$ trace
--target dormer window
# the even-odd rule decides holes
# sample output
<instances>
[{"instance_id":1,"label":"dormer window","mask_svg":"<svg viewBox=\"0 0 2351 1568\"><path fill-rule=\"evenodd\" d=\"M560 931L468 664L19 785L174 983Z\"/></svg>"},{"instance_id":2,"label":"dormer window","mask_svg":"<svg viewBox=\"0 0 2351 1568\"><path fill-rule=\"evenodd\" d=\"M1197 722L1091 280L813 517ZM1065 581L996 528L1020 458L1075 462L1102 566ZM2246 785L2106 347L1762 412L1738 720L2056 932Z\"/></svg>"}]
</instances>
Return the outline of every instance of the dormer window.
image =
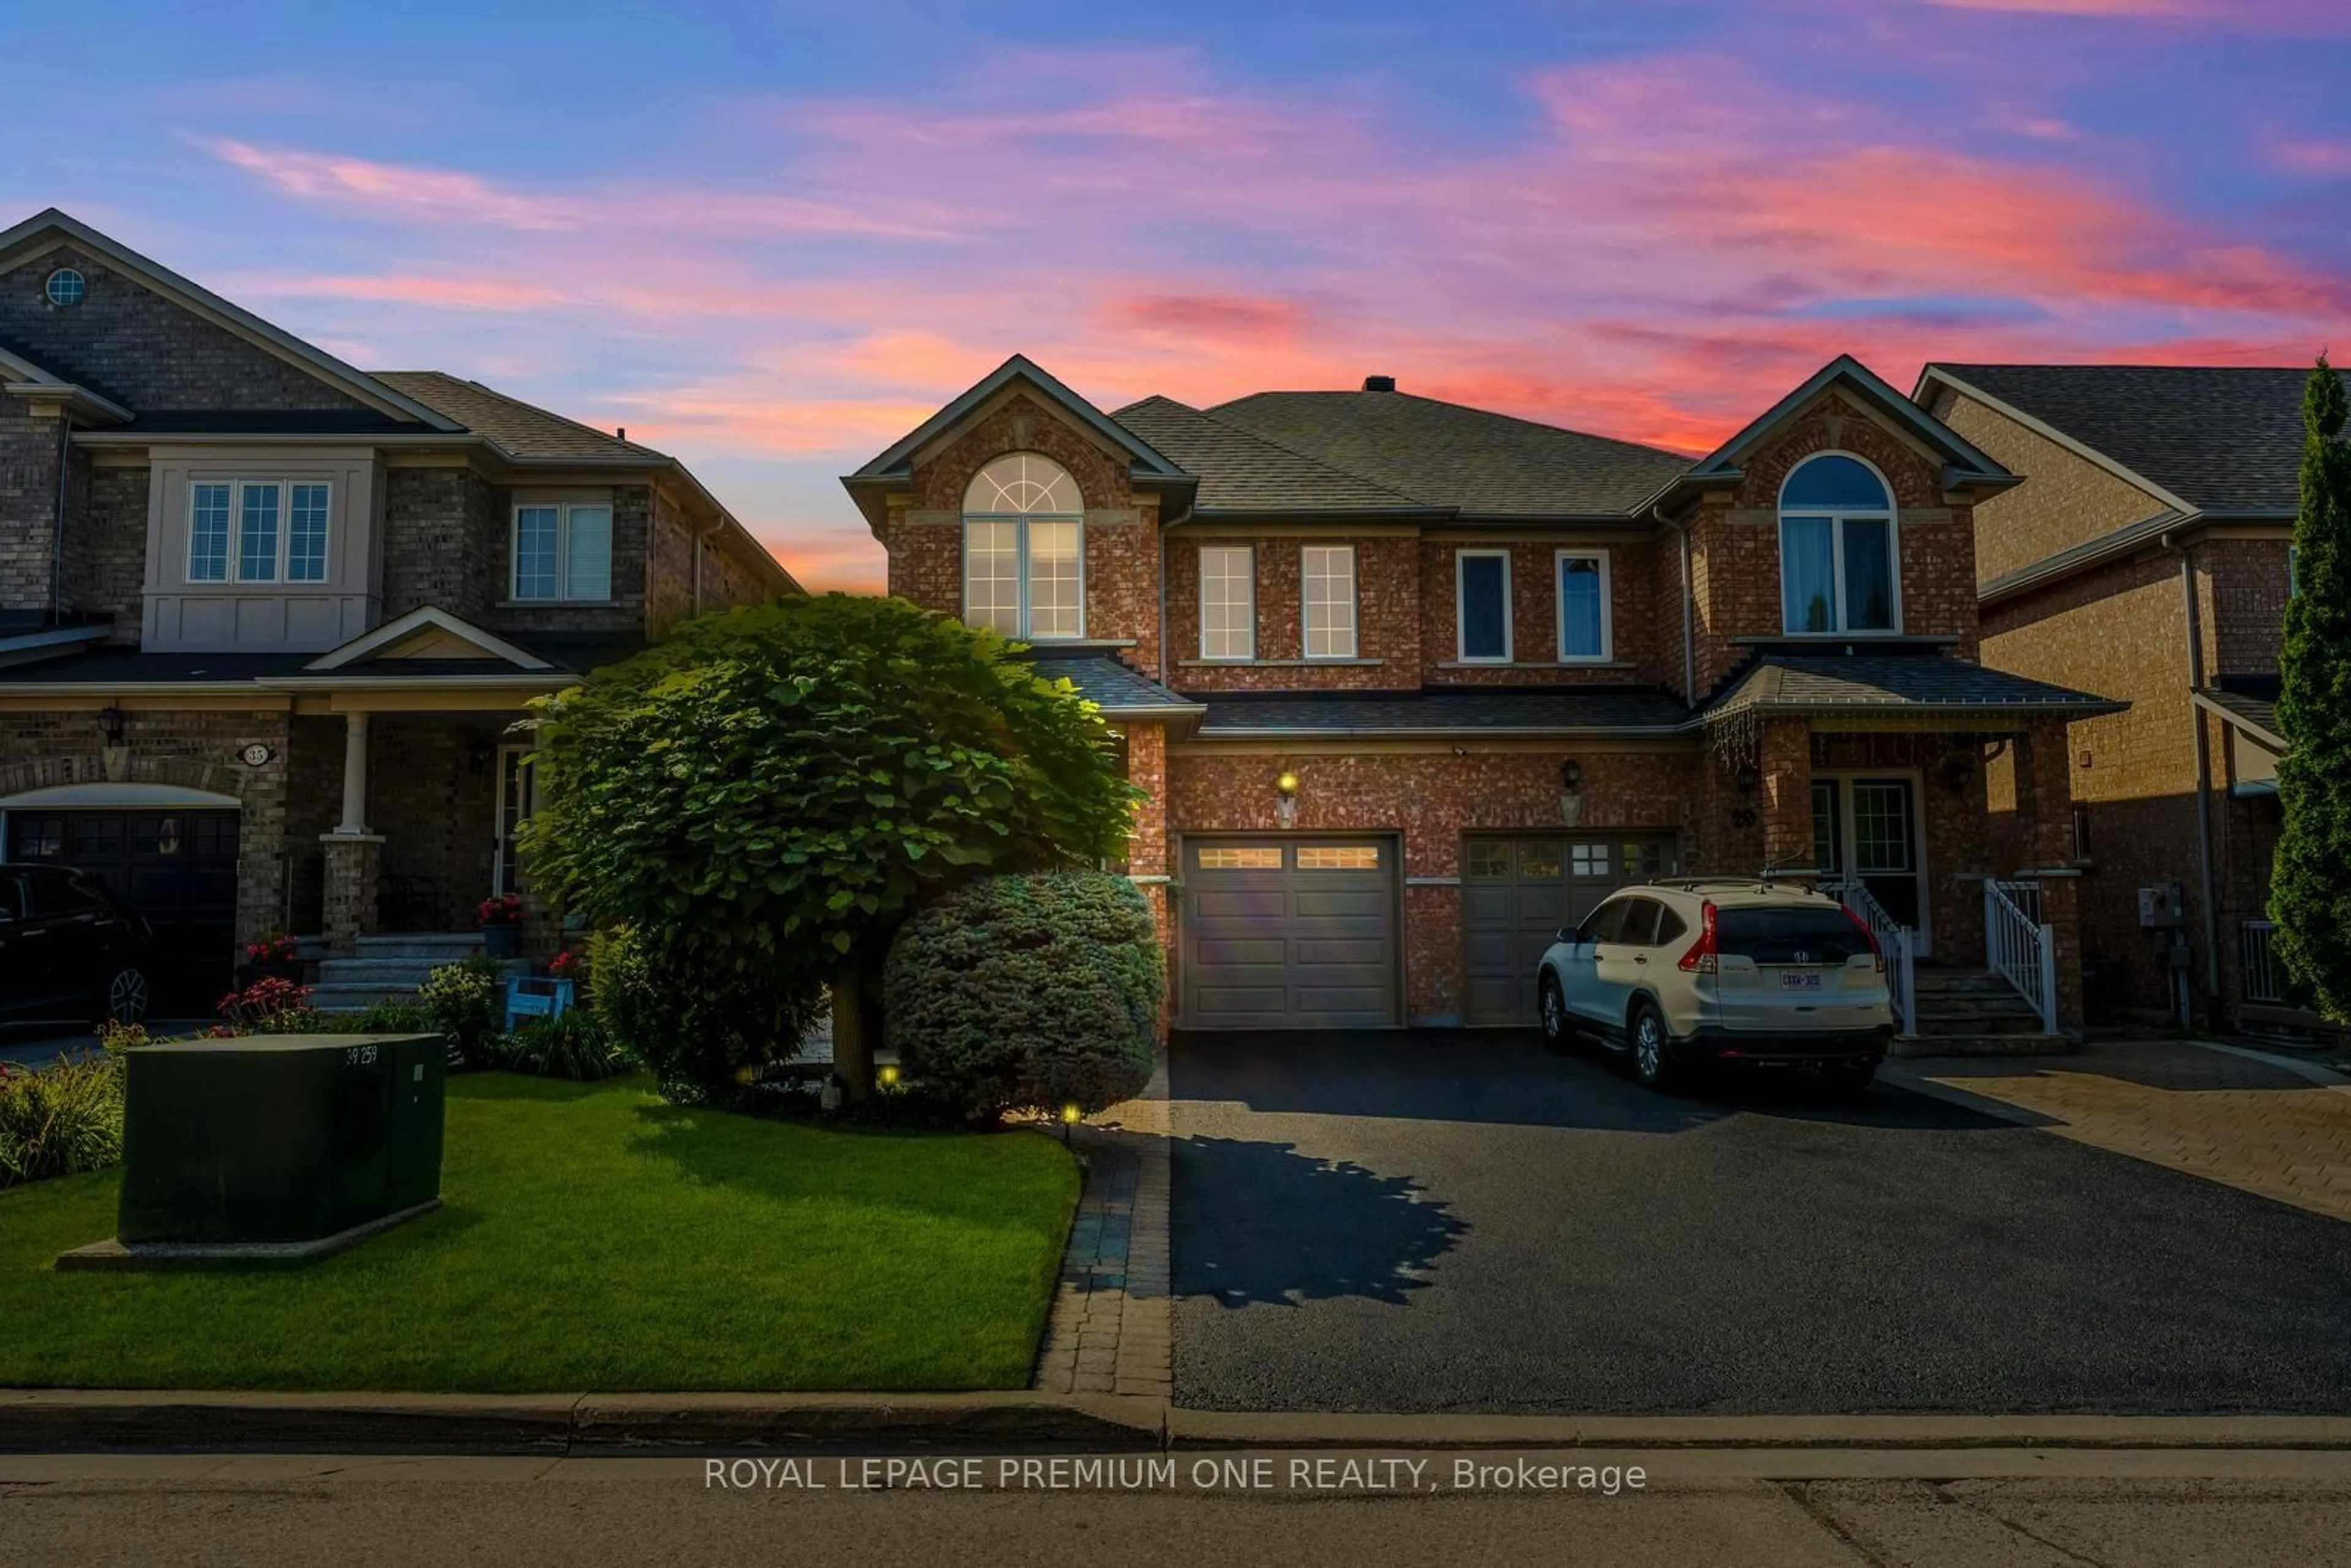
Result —
<instances>
[{"instance_id":1,"label":"dormer window","mask_svg":"<svg viewBox=\"0 0 2351 1568\"><path fill-rule=\"evenodd\" d=\"M1888 486L1876 469L1853 455L1833 453L1810 457L1788 475L1781 494L1780 533L1784 632L1789 634L1890 634L1900 631L1900 611L1894 509Z\"/></svg>"},{"instance_id":2,"label":"dormer window","mask_svg":"<svg viewBox=\"0 0 2351 1568\"><path fill-rule=\"evenodd\" d=\"M312 583L326 581L332 490L329 483L274 479L201 480L189 485L188 582Z\"/></svg>"},{"instance_id":3,"label":"dormer window","mask_svg":"<svg viewBox=\"0 0 2351 1568\"><path fill-rule=\"evenodd\" d=\"M1061 465L1037 453L1016 453L995 459L973 477L964 499L966 621L1008 636L1033 640L1072 639L1083 636L1083 507L1075 481Z\"/></svg>"},{"instance_id":4,"label":"dormer window","mask_svg":"<svg viewBox=\"0 0 2351 1568\"><path fill-rule=\"evenodd\" d=\"M511 597L515 601L603 603L611 601L612 508L607 497L590 500L525 498L514 507L511 531Z\"/></svg>"}]
</instances>

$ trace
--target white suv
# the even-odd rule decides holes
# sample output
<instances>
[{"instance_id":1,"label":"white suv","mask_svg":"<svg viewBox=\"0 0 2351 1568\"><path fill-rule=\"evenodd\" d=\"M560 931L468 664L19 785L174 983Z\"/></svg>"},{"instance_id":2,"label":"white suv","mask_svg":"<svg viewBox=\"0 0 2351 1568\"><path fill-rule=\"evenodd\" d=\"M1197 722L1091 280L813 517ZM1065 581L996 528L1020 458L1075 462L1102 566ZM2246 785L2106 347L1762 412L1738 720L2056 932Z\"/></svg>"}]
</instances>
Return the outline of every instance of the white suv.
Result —
<instances>
[{"instance_id":1,"label":"white suv","mask_svg":"<svg viewBox=\"0 0 2351 1568\"><path fill-rule=\"evenodd\" d=\"M1758 882L1678 881L1620 888L1542 954L1538 977L1541 1018L1546 1038L1556 1047L1590 1035L1625 1057L1643 1084L1664 1090L1692 1067L1711 1062L1816 1068L1832 1086L1855 1093L1868 1086L1886 1053L1894 1029L1883 956L1869 929L1851 911L1826 894Z\"/></svg>"}]
</instances>

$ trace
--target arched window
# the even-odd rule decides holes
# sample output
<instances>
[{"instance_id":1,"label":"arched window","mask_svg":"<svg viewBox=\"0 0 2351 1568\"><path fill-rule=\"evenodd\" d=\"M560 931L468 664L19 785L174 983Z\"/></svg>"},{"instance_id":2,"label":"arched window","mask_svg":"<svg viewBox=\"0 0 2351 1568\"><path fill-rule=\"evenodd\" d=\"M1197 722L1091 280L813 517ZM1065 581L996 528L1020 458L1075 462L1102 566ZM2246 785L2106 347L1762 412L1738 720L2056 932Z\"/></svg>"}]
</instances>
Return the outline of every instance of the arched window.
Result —
<instances>
[{"instance_id":1,"label":"arched window","mask_svg":"<svg viewBox=\"0 0 2351 1568\"><path fill-rule=\"evenodd\" d=\"M1788 633L1892 633L1899 631L1900 614L1894 507L1888 486L1874 468L1852 455L1832 453L1808 458L1787 476L1780 497L1780 536L1784 631Z\"/></svg>"},{"instance_id":2,"label":"arched window","mask_svg":"<svg viewBox=\"0 0 2351 1568\"><path fill-rule=\"evenodd\" d=\"M1061 465L1037 453L1014 453L991 461L969 482L964 502L966 620L1011 636L1038 639L1080 637L1083 632L1082 503L1075 482Z\"/></svg>"}]
</instances>

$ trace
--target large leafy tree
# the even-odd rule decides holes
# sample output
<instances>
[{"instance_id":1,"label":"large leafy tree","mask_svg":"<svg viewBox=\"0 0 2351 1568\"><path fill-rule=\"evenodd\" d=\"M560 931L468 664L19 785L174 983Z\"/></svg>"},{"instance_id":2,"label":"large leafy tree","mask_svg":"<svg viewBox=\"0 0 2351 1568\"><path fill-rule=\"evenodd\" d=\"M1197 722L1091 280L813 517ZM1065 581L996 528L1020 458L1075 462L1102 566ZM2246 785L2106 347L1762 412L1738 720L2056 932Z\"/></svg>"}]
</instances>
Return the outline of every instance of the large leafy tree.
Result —
<instances>
[{"instance_id":1,"label":"large leafy tree","mask_svg":"<svg viewBox=\"0 0 2351 1568\"><path fill-rule=\"evenodd\" d=\"M2347 399L2342 379L2321 355L2303 397L2305 439L2299 477L2299 510L2294 534L2296 591L2287 607L2278 717L2291 748L2280 763L2278 785L2284 821L2274 861L2269 912L2277 927L2276 948L2292 977L2310 990L2322 1012L2335 1021L2351 1020L2351 448L2344 439Z\"/></svg>"},{"instance_id":2,"label":"large leafy tree","mask_svg":"<svg viewBox=\"0 0 2351 1568\"><path fill-rule=\"evenodd\" d=\"M831 595L730 610L684 624L670 640L543 702L537 747L544 793L524 839L535 880L564 906L594 923L632 925L658 973L753 977L788 1003L830 985L834 1000L836 1068L854 1096L869 1091L879 967L899 925L929 894L981 873L1083 866L1122 853L1138 792L1121 777L1113 733L1066 683L1042 679L1005 639L896 600Z\"/></svg>"}]
</instances>

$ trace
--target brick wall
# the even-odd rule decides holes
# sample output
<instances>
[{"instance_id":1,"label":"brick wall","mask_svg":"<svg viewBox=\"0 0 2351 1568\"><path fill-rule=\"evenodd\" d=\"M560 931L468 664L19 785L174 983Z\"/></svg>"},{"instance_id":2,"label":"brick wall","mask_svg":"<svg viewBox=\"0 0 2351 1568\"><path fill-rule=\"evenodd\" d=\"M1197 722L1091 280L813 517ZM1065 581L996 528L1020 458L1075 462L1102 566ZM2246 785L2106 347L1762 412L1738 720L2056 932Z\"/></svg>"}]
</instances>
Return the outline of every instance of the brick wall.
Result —
<instances>
[{"instance_id":1,"label":"brick wall","mask_svg":"<svg viewBox=\"0 0 2351 1568\"><path fill-rule=\"evenodd\" d=\"M497 788L496 748L506 716L436 715L410 717L379 714L371 721L369 827L382 837L383 921L423 929L463 930L475 926L475 906L491 890Z\"/></svg>"},{"instance_id":2,"label":"brick wall","mask_svg":"<svg viewBox=\"0 0 2351 1568\"><path fill-rule=\"evenodd\" d=\"M673 625L695 613L695 558L698 547L691 522L665 494L653 491L643 559L646 634L656 639L666 636Z\"/></svg>"},{"instance_id":3,"label":"brick wall","mask_svg":"<svg viewBox=\"0 0 2351 1568\"><path fill-rule=\"evenodd\" d=\"M143 605L150 473L146 467L95 467L78 453L66 549L67 598L71 611L85 616L110 616L113 623L110 643L134 645L140 639Z\"/></svg>"},{"instance_id":4,"label":"brick wall","mask_svg":"<svg viewBox=\"0 0 2351 1568\"><path fill-rule=\"evenodd\" d=\"M382 615L389 622L428 603L479 625L488 621L494 602L507 594L508 534L503 494L470 468L392 468L386 470L382 550Z\"/></svg>"},{"instance_id":5,"label":"brick wall","mask_svg":"<svg viewBox=\"0 0 2351 1568\"><path fill-rule=\"evenodd\" d=\"M51 605L57 485L58 429L56 420L36 417L22 402L0 393L0 611L47 611Z\"/></svg>"},{"instance_id":6,"label":"brick wall","mask_svg":"<svg viewBox=\"0 0 2351 1568\"><path fill-rule=\"evenodd\" d=\"M702 540L703 566L702 601L705 612L741 603L764 601L778 595L778 587L763 569L743 559L742 552L747 547L738 542L727 542L725 535L714 535Z\"/></svg>"},{"instance_id":7,"label":"brick wall","mask_svg":"<svg viewBox=\"0 0 2351 1568\"><path fill-rule=\"evenodd\" d=\"M1944 390L1934 402L1933 412L1952 428L2027 483L1977 504L1975 523L1977 568L1980 580L1989 580L2161 511L2163 504L2153 496L2088 460L1976 401Z\"/></svg>"},{"instance_id":8,"label":"brick wall","mask_svg":"<svg viewBox=\"0 0 2351 1568\"><path fill-rule=\"evenodd\" d=\"M79 711L0 711L0 796L52 786L105 782L158 783L235 796L241 801L236 939L249 942L280 926L284 921L288 718L285 712L190 713L127 709L121 754L110 764L96 706ZM275 759L260 768L247 767L236 754L255 741L272 747Z\"/></svg>"},{"instance_id":9,"label":"brick wall","mask_svg":"<svg viewBox=\"0 0 2351 1568\"><path fill-rule=\"evenodd\" d=\"M2208 674L2276 675L2283 649L2283 621L2289 594L2288 540L2210 537L2195 547L2196 564L2206 592L2206 661Z\"/></svg>"},{"instance_id":10,"label":"brick wall","mask_svg":"<svg viewBox=\"0 0 2351 1568\"><path fill-rule=\"evenodd\" d=\"M2164 1011L2170 977L2153 937L2137 925L2137 890L2143 885L2177 881L2188 894L2189 936L2200 946L2202 900L2198 851L2192 707L2186 681L2186 621L2177 558L2154 551L1986 610L1983 660L1988 665L2129 702L2126 711L2074 722L2067 736L2072 799L2088 808L2090 862L2080 889L2085 958L2102 972L2091 1006ZM2001 758L1990 768L1990 806L1996 833L2012 833L2001 819L2014 809L2013 758Z\"/></svg>"},{"instance_id":11,"label":"brick wall","mask_svg":"<svg viewBox=\"0 0 2351 1568\"><path fill-rule=\"evenodd\" d=\"M1709 692L1745 655L1737 637L1777 637L1783 632L1780 568L1778 496L1786 474L1803 459L1822 451L1850 451L1874 464L1892 486L1900 518L1896 536L1902 631L1907 634L1954 636L1959 657L1977 657L1975 540L1971 507L1943 505L1938 464L1883 426L1875 412L1830 394L1789 422L1769 444L1750 455L1744 465L1745 476L1729 502L1701 502L1689 519L1698 588L1697 643L1699 688Z\"/></svg>"},{"instance_id":12,"label":"brick wall","mask_svg":"<svg viewBox=\"0 0 2351 1568\"><path fill-rule=\"evenodd\" d=\"M1169 684L1186 691L1273 689L1409 689L1422 684L1417 543L1410 538L1272 534L1247 537L1200 537L1177 534L1167 540ZM1307 545L1350 545L1355 551L1357 658L1381 661L1376 664L1197 664L1200 651L1199 551L1207 547L1247 545L1254 549L1257 657L1270 662L1302 659L1301 551Z\"/></svg>"},{"instance_id":13,"label":"brick wall","mask_svg":"<svg viewBox=\"0 0 2351 1568\"><path fill-rule=\"evenodd\" d=\"M181 410L374 411L310 374L185 309L68 245L0 273L0 338L50 371L146 414ZM81 303L62 310L48 304L43 287L51 271L69 266L83 273L88 289Z\"/></svg>"},{"instance_id":14,"label":"brick wall","mask_svg":"<svg viewBox=\"0 0 2351 1568\"><path fill-rule=\"evenodd\" d=\"M1658 616L1668 612L1674 616L1673 660L1679 671L1678 600L1656 603L1652 555L1664 547L1656 539L1636 538L1590 548L1605 549L1610 556L1611 614L1614 667L1560 664L1556 555L1562 546L1554 541L1510 544L1512 663L1508 665L1465 665L1458 660L1457 559L1460 549L1497 548L1429 535L1419 543L1423 675L1428 685L1496 685L1657 684L1665 679Z\"/></svg>"}]
</instances>

